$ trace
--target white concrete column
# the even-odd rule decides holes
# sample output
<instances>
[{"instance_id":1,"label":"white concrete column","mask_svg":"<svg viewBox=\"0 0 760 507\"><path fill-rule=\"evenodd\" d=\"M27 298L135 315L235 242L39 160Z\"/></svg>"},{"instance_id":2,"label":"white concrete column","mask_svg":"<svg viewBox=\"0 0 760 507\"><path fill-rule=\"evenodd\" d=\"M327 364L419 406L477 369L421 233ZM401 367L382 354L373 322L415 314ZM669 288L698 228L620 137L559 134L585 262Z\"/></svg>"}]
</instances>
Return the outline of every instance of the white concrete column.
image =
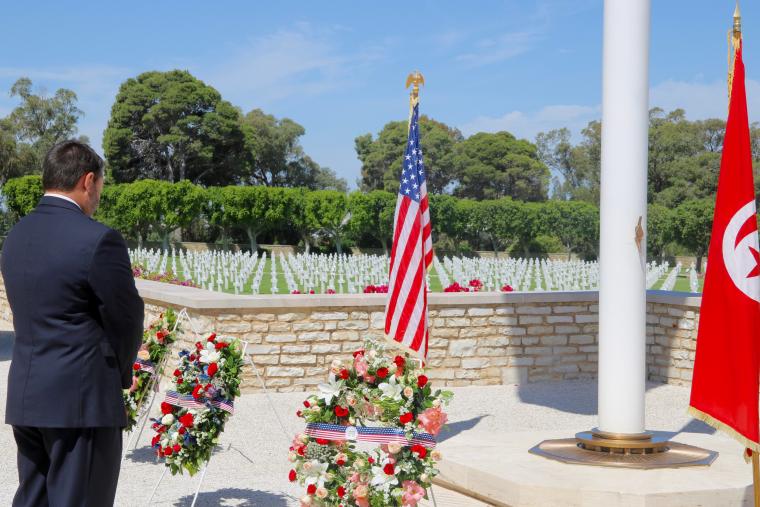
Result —
<instances>
[{"instance_id":1,"label":"white concrete column","mask_svg":"<svg viewBox=\"0 0 760 507\"><path fill-rule=\"evenodd\" d=\"M645 427L644 404L646 369L646 240L642 240L641 251L637 250L635 229L640 216L644 229L646 222L648 124L648 75L650 20L650 0L604 0L604 13L602 131L601 162L599 336L599 429L604 432L625 434L642 433Z\"/></svg>"}]
</instances>

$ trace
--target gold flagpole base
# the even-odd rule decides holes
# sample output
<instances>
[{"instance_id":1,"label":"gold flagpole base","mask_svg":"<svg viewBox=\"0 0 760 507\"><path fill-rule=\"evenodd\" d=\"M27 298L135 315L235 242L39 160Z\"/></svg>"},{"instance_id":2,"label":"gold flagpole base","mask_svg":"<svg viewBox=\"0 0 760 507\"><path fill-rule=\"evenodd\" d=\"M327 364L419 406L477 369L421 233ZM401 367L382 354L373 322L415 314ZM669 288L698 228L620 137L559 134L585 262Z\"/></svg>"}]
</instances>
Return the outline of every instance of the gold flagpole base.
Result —
<instances>
[{"instance_id":1,"label":"gold flagpole base","mask_svg":"<svg viewBox=\"0 0 760 507\"><path fill-rule=\"evenodd\" d=\"M649 432L638 434L615 434L603 432L595 428L589 431L577 433L575 438L548 440L542 442L529 451L533 454L564 463L625 468L647 469L695 466L708 466L717 458L718 453L697 447L670 441L665 437Z\"/></svg>"}]
</instances>

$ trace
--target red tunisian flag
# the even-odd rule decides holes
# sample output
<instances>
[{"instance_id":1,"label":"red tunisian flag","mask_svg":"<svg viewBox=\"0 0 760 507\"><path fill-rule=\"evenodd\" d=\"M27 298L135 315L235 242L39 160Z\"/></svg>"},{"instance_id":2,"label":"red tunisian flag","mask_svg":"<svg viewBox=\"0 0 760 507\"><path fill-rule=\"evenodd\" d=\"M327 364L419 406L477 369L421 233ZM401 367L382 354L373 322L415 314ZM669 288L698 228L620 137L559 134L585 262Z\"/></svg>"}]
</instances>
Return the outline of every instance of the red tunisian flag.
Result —
<instances>
[{"instance_id":1,"label":"red tunisian flag","mask_svg":"<svg viewBox=\"0 0 760 507\"><path fill-rule=\"evenodd\" d=\"M760 260L750 140L745 90L745 74L740 46L736 52L727 124L723 148L706 277L703 293L689 411L694 416L728 433L749 448L759 452L758 395L760 387Z\"/></svg>"}]
</instances>

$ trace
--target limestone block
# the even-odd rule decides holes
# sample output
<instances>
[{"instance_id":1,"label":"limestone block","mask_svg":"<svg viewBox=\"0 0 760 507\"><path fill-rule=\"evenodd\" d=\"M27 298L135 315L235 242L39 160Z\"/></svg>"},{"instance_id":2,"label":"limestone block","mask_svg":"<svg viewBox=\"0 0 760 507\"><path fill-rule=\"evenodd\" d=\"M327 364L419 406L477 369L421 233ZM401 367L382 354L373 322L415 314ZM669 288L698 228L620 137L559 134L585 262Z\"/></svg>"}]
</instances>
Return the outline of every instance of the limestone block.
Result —
<instances>
[{"instance_id":1,"label":"limestone block","mask_svg":"<svg viewBox=\"0 0 760 507\"><path fill-rule=\"evenodd\" d=\"M553 313L558 314L565 314L570 313L575 314L589 312L587 311L595 312L586 306L572 305L556 305L552 307Z\"/></svg>"},{"instance_id":2,"label":"limestone block","mask_svg":"<svg viewBox=\"0 0 760 507\"><path fill-rule=\"evenodd\" d=\"M528 315L546 315L551 313L551 306L517 306L517 314Z\"/></svg>"},{"instance_id":3,"label":"limestone block","mask_svg":"<svg viewBox=\"0 0 760 507\"><path fill-rule=\"evenodd\" d=\"M458 339L450 341L449 350L449 355L456 357L466 357L475 355L475 350L477 342L475 339Z\"/></svg>"},{"instance_id":4,"label":"limestone block","mask_svg":"<svg viewBox=\"0 0 760 507\"><path fill-rule=\"evenodd\" d=\"M251 326L250 322L242 321L225 321L217 324L216 331L220 333L245 333L251 331Z\"/></svg>"},{"instance_id":5,"label":"limestone block","mask_svg":"<svg viewBox=\"0 0 760 507\"><path fill-rule=\"evenodd\" d=\"M488 359L480 358L463 358L461 361L461 367L465 369L480 369L485 367L489 365Z\"/></svg>"},{"instance_id":6,"label":"limestone block","mask_svg":"<svg viewBox=\"0 0 760 507\"><path fill-rule=\"evenodd\" d=\"M268 367L266 370L266 375L269 377L302 377L304 374L304 369L299 367Z\"/></svg>"},{"instance_id":7,"label":"limestone block","mask_svg":"<svg viewBox=\"0 0 760 507\"><path fill-rule=\"evenodd\" d=\"M573 323L573 316L569 315L550 315L546 317L546 322L551 324L560 323Z\"/></svg>"},{"instance_id":8,"label":"limestone block","mask_svg":"<svg viewBox=\"0 0 760 507\"><path fill-rule=\"evenodd\" d=\"M586 315L588 314L580 314L575 316L575 322L584 324L587 323L594 323L598 322L598 315L596 314Z\"/></svg>"},{"instance_id":9,"label":"limestone block","mask_svg":"<svg viewBox=\"0 0 760 507\"><path fill-rule=\"evenodd\" d=\"M494 308L471 308L467 310L467 316L477 317L481 317L490 316L494 314Z\"/></svg>"},{"instance_id":10,"label":"limestone block","mask_svg":"<svg viewBox=\"0 0 760 507\"><path fill-rule=\"evenodd\" d=\"M280 355L280 364L284 365L305 364L316 364L316 360L317 356L313 354L299 354L295 355Z\"/></svg>"},{"instance_id":11,"label":"limestone block","mask_svg":"<svg viewBox=\"0 0 760 507\"><path fill-rule=\"evenodd\" d=\"M276 320L276 315L271 313L253 313L255 314L245 315L251 320L255 320L269 322Z\"/></svg>"},{"instance_id":12,"label":"limestone block","mask_svg":"<svg viewBox=\"0 0 760 507\"><path fill-rule=\"evenodd\" d=\"M526 316L519 316L519 325L538 324L543 324L543 317L538 315L530 315Z\"/></svg>"},{"instance_id":13,"label":"limestone block","mask_svg":"<svg viewBox=\"0 0 760 507\"><path fill-rule=\"evenodd\" d=\"M297 341L295 335L291 333L270 333L265 336L265 341L267 342L282 343L286 343L293 342Z\"/></svg>"},{"instance_id":14,"label":"limestone block","mask_svg":"<svg viewBox=\"0 0 760 507\"><path fill-rule=\"evenodd\" d=\"M311 320L324 321L335 321L344 320L348 319L348 312L314 312L311 316Z\"/></svg>"},{"instance_id":15,"label":"limestone block","mask_svg":"<svg viewBox=\"0 0 760 507\"><path fill-rule=\"evenodd\" d=\"M317 341L328 341L330 338L330 334L325 331L315 331L311 332L304 332L298 333L298 341L306 342Z\"/></svg>"},{"instance_id":16,"label":"limestone block","mask_svg":"<svg viewBox=\"0 0 760 507\"><path fill-rule=\"evenodd\" d=\"M500 326L510 325L514 325L518 323L518 319L514 317L496 316L488 318L489 324Z\"/></svg>"},{"instance_id":17,"label":"limestone block","mask_svg":"<svg viewBox=\"0 0 760 507\"><path fill-rule=\"evenodd\" d=\"M342 330L338 331L333 331L330 338L334 341L351 340L355 341L360 339L360 335L359 335L358 331L352 330Z\"/></svg>"},{"instance_id":18,"label":"limestone block","mask_svg":"<svg viewBox=\"0 0 760 507\"><path fill-rule=\"evenodd\" d=\"M515 309L514 306L505 306L503 307L499 307L495 309L495 314L498 315L510 315L515 313Z\"/></svg>"},{"instance_id":19,"label":"limestone block","mask_svg":"<svg viewBox=\"0 0 760 507\"><path fill-rule=\"evenodd\" d=\"M248 354L257 355L276 354L280 354L280 346L276 345L248 345L247 352Z\"/></svg>"},{"instance_id":20,"label":"limestone block","mask_svg":"<svg viewBox=\"0 0 760 507\"><path fill-rule=\"evenodd\" d=\"M362 320L347 320L338 322L338 329L364 330L369 329L369 322Z\"/></svg>"},{"instance_id":21,"label":"limestone block","mask_svg":"<svg viewBox=\"0 0 760 507\"><path fill-rule=\"evenodd\" d=\"M540 341L541 345L556 346L563 345L567 345L568 341L568 337L565 335L551 335L547 336L541 336Z\"/></svg>"},{"instance_id":22,"label":"limestone block","mask_svg":"<svg viewBox=\"0 0 760 507\"><path fill-rule=\"evenodd\" d=\"M277 318L280 321L285 322L289 322L306 319L308 314L302 313L284 313L278 315Z\"/></svg>"},{"instance_id":23,"label":"limestone block","mask_svg":"<svg viewBox=\"0 0 760 507\"><path fill-rule=\"evenodd\" d=\"M332 353L337 353L341 351L341 346L337 343L320 343L311 345L310 352L317 354Z\"/></svg>"},{"instance_id":24,"label":"limestone block","mask_svg":"<svg viewBox=\"0 0 760 507\"><path fill-rule=\"evenodd\" d=\"M527 333L531 335L539 335L552 334L554 331L554 326L527 326Z\"/></svg>"},{"instance_id":25,"label":"limestone block","mask_svg":"<svg viewBox=\"0 0 760 507\"><path fill-rule=\"evenodd\" d=\"M281 350L283 354L295 354L306 353L310 351L310 345L284 345Z\"/></svg>"},{"instance_id":26,"label":"limestone block","mask_svg":"<svg viewBox=\"0 0 760 507\"><path fill-rule=\"evenodd\" d=\"M595 342L594 336L590 335L574 335L569 337L569 343L571 344L584 345L591 344Z\"/></svg>"},{"instance_id":27,"label":"limestone block","mask_svg":"<svg viewBox=\"0 0 760 507\"><path fill-rule=\"evenodd\" d=\"M448 327L468 327L470 324L470 319L462 317L456 317L454 318L449 318L445 319L445 325Z\"/></svg>"},{"instance_id":28,"label":"limestone block","mask_svg":"<svg viewBox=\"0 0 760 507\"><path fill-rule=\"evenodd\" d=\"M438 314L439 317L460 317L465 315L465 309L461 308L449 308L445 309L441 309Z\"/></svg>"}]
</instances>

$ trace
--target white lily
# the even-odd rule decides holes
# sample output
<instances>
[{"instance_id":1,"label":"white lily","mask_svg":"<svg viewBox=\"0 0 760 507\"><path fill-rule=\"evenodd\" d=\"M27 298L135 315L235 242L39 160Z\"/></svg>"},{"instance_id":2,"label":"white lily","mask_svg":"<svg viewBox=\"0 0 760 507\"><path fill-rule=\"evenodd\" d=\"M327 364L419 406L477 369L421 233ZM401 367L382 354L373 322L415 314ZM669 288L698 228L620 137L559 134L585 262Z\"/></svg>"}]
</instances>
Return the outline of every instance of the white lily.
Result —
<instances>
[{"instance_id":1,"label":"white lily","mask_svg":"<svg viewBox=\"0 0 760 507\"><path fill-rule=\"evenodd\" d=\"M402 400L403 386L398 384L395 376L391 376L388 381L381 383L378 387L383 393L382 397L395 400Z\"/></svg>"},{"instance_id":2,"label":"white lily","mask_svg":"<svg viewBox=\"0 0 760 507\"><path fill-rule=\"evenodd\" d=\"M389 475L385 473L384 468L379 466L372 466L372 472L373 476L370 485L382 488L388 487L398 483L398 478L394 475Z\"/></svg>"},{"instance_id":3,"label":"white lily","mask_svg":"<svg viewBox=\"0 0 760 507\"><path fill-rule=\"evenodd\" d=\"M313 484L319 487L323 487L326 479L326 475L329 465L328 463L323 463L316 460L312 460L307 470L305 466L302 470L306 473L305 484L306 486Z\"/></svg>"},{"instance_id":4,"label":"white lily","mask_svg":"<svg viewBox=\"0 0 760 507\"><path fill-rule=\"evenodd\" d=\"M344 384L344 380L338 380L336 376L331 373L328 378L328 383L322 383L318 385L319 392L317 395L319 398L324 399L327 405L331 404L333 399L339 396Z\"/></svg>"},{"instance_id":5,"label":"white lily","mask_svg":"<svg viewBox=\"0 0 760 507\"><path fill-rule=\"evenodd\" d=\"M221 355L219 351L213 350L205 349L201 351L200 363L208 364L219 361Z\"/></svg>"}]
</instances>

